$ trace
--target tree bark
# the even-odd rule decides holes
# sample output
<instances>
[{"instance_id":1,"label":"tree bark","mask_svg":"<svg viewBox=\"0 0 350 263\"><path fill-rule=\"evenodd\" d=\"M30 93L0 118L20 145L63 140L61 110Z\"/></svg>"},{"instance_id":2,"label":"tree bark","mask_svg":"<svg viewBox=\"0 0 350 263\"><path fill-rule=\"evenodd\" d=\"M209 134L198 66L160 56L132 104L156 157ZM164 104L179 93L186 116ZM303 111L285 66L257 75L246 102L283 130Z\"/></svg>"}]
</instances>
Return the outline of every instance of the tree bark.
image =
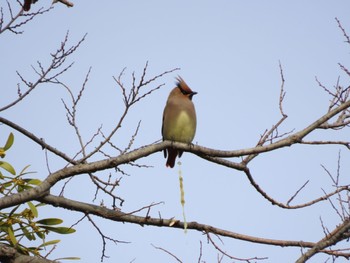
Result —
<instances>
[{"instance_id":1,"label":"tree bark","mask_svg":"<svg viewBox=\"0 0 350 263\"><path fill-rule=\"evenodd\" d=\"M4 244L0 244L0 262L3 263L58 263L58 261L52 261L41 257L24 255L20 253L14 248Z\"/></svg>"}]
</instances>

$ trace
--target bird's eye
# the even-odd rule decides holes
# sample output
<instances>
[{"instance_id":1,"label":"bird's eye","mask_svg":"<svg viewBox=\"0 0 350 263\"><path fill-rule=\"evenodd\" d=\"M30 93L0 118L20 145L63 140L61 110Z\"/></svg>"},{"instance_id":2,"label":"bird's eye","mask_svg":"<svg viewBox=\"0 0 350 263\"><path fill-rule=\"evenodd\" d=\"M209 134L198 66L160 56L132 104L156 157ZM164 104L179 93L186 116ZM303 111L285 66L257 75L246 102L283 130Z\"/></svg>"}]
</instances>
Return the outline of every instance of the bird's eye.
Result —
<instances>
[{"instance_id":1,"label":"bird's eye","mask_svg":"<svg viewBox=\"0 0 350 263\"><path fill-rule=\"evenodd\" d=\"M181 88L179 88L182 94L184 95L188 95L190 93L185 90Z\"/></svg>"}]
</instances>

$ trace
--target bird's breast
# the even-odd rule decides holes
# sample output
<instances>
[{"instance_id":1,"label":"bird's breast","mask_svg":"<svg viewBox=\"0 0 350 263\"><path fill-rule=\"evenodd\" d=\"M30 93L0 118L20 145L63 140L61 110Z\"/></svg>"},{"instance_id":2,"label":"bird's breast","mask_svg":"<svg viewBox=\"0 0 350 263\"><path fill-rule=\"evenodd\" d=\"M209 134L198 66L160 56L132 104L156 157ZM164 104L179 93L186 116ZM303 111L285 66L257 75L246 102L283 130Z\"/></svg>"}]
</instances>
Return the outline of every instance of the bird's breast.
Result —
<instances>
[{"instance_id":1,"label":"bird's breast","mask_svg":"<svg viewBox=\"0 0 350 263\"><path fill-rule=\"evenodd\" d=\"M195 134L196 128L196 120L195 116L191 116L185 111L180 111L176 118L171 119L173 120L168 120L169 122L166 126L165 124L166 130L164 133L164 138L170 140L181 142L188 143L192 142L193 139Z\"/></svg>"}]
</instances>

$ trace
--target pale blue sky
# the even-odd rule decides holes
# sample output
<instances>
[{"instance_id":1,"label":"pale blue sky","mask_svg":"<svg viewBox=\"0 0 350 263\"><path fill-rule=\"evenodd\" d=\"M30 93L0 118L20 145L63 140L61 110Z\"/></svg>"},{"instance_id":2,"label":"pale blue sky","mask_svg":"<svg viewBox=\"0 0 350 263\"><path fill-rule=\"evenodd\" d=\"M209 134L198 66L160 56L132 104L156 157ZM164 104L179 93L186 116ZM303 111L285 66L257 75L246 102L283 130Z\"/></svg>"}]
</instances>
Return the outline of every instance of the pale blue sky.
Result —
<instances>
[{"instance_id":1,"label":"pale blue sky","mask_svg":"<svg viewBox=\"0 0 350 263\"><path fill-rule=\"evenodd\" d=\"M348 85L348 77L338 68L338 62L349 66L349 49L335 20L336 16L350 34L349 1L185 1L75 1L72 9L56 3L54 9L24 27L24 35L5 33L0 38L1 81L2 91L0 106L16 97L18 79L16 70L32 81L36 78L30 66L40 60L44 65L50 62L49 54L55 51L69 29L69 45L74 44L87 32L87 39L68 61L75 61L73 68L60 79L77 93L90 66L92 70L85 95L79 108L78 119L84 139L88 140L102 123L105 133L117 122L122 106L119 90L112 79L126 66L125 82L131 81L130 75L134 70L139 77L146 62L150 62L147 77L178 67L182 69L163 78L157 84L165 82L165 86L132 110L121 131L113 140L116 145L126 146L139 120L143 120L135 144L135 148L159 140L163 107L178 73L198 94L193 99L197 110L198 126L194 143L219 149L240 149L254 146L263 132L279 120L278 104L280 84L279 60L284 70L286 95L284 109L289 116L280 132L301 129L328 110L328 96L316 85L315 76L328 87L335 85L339 76L341 84ZM297 211L286 211L271 205L253 189L242 173L214 165L186 152L182 158L182 169L184 178L187 220L201 222L244 234L277 239L316 241L323 237L319 216L330 229L340 222L328 203ZM262 155L251 163L251 169L256 180L273 197L284 202L308 179L310 185L294 202L308 201L323 194L321 188L332 191L331 182L319 165L323 164L335 172L339 147L294 147ZM123 224L96 219L104 233L118 240L130 241L132 244L108 244L106 254L111 257L106 262L175 262L167 255L150 245L160 246L172 252L185 262L197 262L199 251L199 239L203 242L203 260L214 263L218 254L200 233L189 231L186 235L180 230ZM154 165L149 169L124 169L132 175L124 178L117 194L126 199L122 209L126 212L160 201L165 202L152 210L156 218L159 210L163 218L183 219L179 200L178 169L166 169L162 153L158 153L140 160L142 164ZM73 131L67 124L61 98L68 100L66 92L57 86L49 85L35 90L29 98L2 114L68 154L74 154L79 147ZM83 262L99 262L102 244L99 234L85 220L77 227L78 233L64 238L53 256L80 256ZM299 255L299 248L276 248L223 238L225 251L239 258L270 257L265 262L294 262ZM7 158L18 170L28 164L41 180L47 176L44 152L15 131L16 143ZM93 200L94 190L83 175L69 183L66 193L67 197L87 202ZM83 215L56 209L47 209L44 215L64 218L66 226L75 222ZM342 168L344 183L349 167L347 160L349 153L342 149ZM50 168L54 172L65 164L50 156ZM39 0L33 7L33 11L50 5L50 1ZM335 133L318 133L313 138L333 138ZM320 255L309 262L324 262L327 257ZM0 132L1 137L7 136L10 130L2 126ZM346 140L345 133L340 132L337 138ZM100 196L97 203L103 199L109 205L109 198ZM107 170L99 176L108 176ZM1 0L1 6L6 7L5 1ZM58 186L52 193L60 192Z\"/></svg>"}]
</instances>

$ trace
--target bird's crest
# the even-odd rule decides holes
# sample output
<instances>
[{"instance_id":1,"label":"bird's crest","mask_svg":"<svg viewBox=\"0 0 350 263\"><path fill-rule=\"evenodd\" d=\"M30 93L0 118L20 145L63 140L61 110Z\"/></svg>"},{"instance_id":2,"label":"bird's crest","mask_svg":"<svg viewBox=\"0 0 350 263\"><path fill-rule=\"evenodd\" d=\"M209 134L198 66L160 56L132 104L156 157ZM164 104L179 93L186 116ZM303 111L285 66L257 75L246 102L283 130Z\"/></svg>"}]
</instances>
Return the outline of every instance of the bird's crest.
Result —
<instances>
[{"instance_id":1,"label":"bird's crest","mask_svg":"<svg viewBox=\"0 0 350 263\"><path fill-rule=\"evenodd\" d=\"M186 93L189 94L193 93L193 92L183 79L179 76L176 78L177 82L176 84L181 90L182 91Z\"/></svg>"}]
</instances>

